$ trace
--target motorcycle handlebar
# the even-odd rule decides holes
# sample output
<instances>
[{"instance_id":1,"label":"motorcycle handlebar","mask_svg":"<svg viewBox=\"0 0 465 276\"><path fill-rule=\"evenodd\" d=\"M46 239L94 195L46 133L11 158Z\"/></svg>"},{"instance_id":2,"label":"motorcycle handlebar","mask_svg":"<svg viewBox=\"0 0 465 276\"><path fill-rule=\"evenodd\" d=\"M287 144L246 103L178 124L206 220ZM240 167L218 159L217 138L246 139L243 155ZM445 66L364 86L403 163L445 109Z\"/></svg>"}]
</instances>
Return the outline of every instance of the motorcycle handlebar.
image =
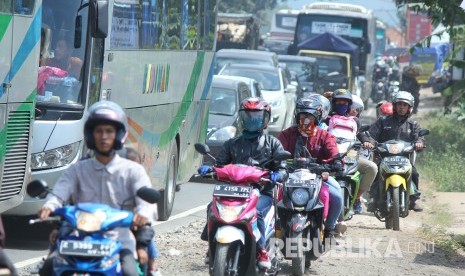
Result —
<instances>
[{"instance_id":1,"label":"motorcycle handlebar","mask_svg":"<svg viewBox=\"0 0 465 276\"><path fill-rule=\"evenodd\" d=\"M54 217L49 217L43 220L39 219L41 218L34 219L30 219L29 222L30 225L42 222L49 221L60 221L61 219L61 217L57 216L52 216Z\"/></svg>"}]
</instances>

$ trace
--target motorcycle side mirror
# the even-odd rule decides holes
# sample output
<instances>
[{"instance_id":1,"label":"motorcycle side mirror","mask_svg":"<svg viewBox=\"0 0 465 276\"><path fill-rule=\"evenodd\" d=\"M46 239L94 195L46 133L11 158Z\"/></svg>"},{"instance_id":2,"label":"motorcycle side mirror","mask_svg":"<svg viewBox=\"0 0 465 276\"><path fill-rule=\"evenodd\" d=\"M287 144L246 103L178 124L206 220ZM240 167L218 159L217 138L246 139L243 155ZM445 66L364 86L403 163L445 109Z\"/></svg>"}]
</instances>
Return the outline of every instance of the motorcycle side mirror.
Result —
<instances>
[{"instance_id":1,"label":"motorcycle side mirror","mask_svg":"<svg viewBox=\"0 0 465 276\"><path fill-rule=\"evenodd\" d=\"M208 145L207 145L200 143L196 143L194 146L196 151L203 155L206 155L210 153L210 149L209 149Z\"/></svg>"},{"instance_id":2,"label":"motorcycle side mirror","mask_svg":"<svg viewBox=\"0 0 465 276\"><path fill-rule=\"evenodd\" d=\"M46 196L49 192L49 188L47 184L44 180L32 180L27 186L26 191L29 196L33 198L38 198L42 199L46 197Z\"/></svg>"},{"instance_id":3,"label":"motorcycle side mirror","mask_svg":"<svg viewBox=\"0 0 465 276\"><path fill-rule=\"evenodd\" d=\"M138 189L136 193L137 196L147 202L153 204L158 202L160 198L160 193L156 190L152 188L147 187L143 187L139 189Z\"/></svg>"},{"instance_id":4,"label":"motorcycle side mirror","mask_svg":"<svg viewBox=\"0 0 465 276\"><path fill-rule=\"evenodd\" d=\"M423 136L429 135L430 131L427 129L422 129L419 131L419 135L420 137Z\"/></svg>"}]
</instances>

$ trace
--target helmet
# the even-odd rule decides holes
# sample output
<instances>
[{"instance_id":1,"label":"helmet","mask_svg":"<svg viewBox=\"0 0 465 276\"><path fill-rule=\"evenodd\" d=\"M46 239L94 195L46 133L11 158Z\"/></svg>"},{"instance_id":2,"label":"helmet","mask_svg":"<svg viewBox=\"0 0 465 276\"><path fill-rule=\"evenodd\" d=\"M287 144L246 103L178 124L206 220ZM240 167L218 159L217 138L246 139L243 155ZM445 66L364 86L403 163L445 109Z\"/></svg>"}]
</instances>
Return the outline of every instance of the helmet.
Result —
<instances>
[{"instance_id":1,"label":"helmet","mask_svg":"<svg viewBox=\"0 0 465 276\"><path fill-rule=\"evenodd\" d=\"M388 116L393 114L393 107L392 103L387 101L383 101L383 102L378 103L376 107L378 108L379 112L379 116Z\"/></svg>"},{"instance_id":2,"label":"helmet","mask_svg":"<svg viewBox=\"0 0 465 276\"><path fill-rule=\"evenodd\" d=\"M240 107L239 112L242 124L245 130L252 132L258 132L266 128L270 120L271 114L271 107L263 98L259 98L250 97L243 100Z\"/></svg>"},{"instance_id":3,"label":"helmet","mask_svg":"<svg viewBox=\"0 0 465 276\"><path fill-rule=\"evenodd\" d=\"M335 103L337 99L345 99L349 101L348 110L349 112L353 101L351 92L349 90L343 89L338 89L334 91L331 98L331 107L334 112L335 108Z\"/></svg>"},{"instance_id":4,"label":"helmet","mask_svg":"<svg viewBox=\"0 0 465 276\"><path fill-rule=\"evenodd\" d=\"M414 98L411 93L410 93L406 91L399 91L399 92L395 94L393 100L392 99L393 108L393 112L396 113L396 109L395 104L399 102L403 102L408 104L410 107L407 114L411 114L412 109L414 105Z\"/></svg>"},{"instance_id":5,"label":"helmet","mask_svg":"<svg viewBox=\"0 0 465 276\"><path fill-rule=\"evenodd\" d=\"M314 116L315 118L315 125L317 125L321 122L324 110L323 105L321 101L315 97L308 96L310 97L307 97L299 98L296 103L296 107L294 112L294 116L296 124L299 124L300 120L299 119L299 114L304 113L310 114Z\"/></svg>"},{"instance_id":6,"label":"helmet","mask_svg":"<svg viewBox=\"0 0 465 276\"><path fill-rule=\"evenodd\" d=\"M120 150L122 147L127 137L128 131L128 127L127 118L125 113L121 107L117 104L113 102L109 101L100 101L93 104L89 109L87 114L87 118L84 127L84 136L86 143L88 149L95 150L95 143L93 135L93 130L96 125L103 124L110 124L115 126L117 130L116 137L113 147L114 150Z\"/></svg>"},{"instance_id":7,"label":"helmet","mask_svg":"<svg viewBox=\"0 0 465 276\"><path fill-rule=\"evenodd\" d=\"M326 97L323 95L314 93L308 96L310 98L312 98L320 101L323 107L322 116L321 121L324 121L328 116L331 108L331 104L327 97Z\"/></svg>"},{"instance_id":8,"label":"helmet","mask_svg":"<svg viewBox=\"0 0 465 276\"><path fill-rule=\"evenodd\" d=\"M364 109L364 104L362 99L357 95L352 95L352 100L353 100L351 108L356 110L357 112L357 117L361 117L360 116Z\"/></svg>"}]
</instances>

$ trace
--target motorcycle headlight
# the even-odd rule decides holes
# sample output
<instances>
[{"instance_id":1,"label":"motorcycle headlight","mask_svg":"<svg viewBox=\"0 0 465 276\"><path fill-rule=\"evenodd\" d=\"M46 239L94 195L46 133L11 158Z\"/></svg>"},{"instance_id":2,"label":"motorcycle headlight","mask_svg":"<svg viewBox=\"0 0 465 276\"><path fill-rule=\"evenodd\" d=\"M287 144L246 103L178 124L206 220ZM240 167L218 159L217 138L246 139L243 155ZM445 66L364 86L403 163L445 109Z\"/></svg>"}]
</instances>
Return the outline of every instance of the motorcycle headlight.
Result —
<instances>
[{"instance_id":1,"label":"motorcycle headlight","mask_svg":"<svg viewBox=\"0 0 465 276\"><path fill-rule=\"evenodd\" d=\"M272 107L276 107L274 108L281 106L282 102L282 98L280 97L275 99L270 101L271 108Z\"/></svg>"},{"instance_id":2,"label":"motorcycle headlight","mask_svg":"<svg viewBox=\"0 0 465 276\"><path fill-rule=\"evenodd\" d=\"M70 164L75 158L79 150L80 141L75 143L66 145L61 147L46 151L32 154L31 159L31 170L37 170L54 168L64 166Z\"/></svg>"},{"instance_id":3,"label":"motorcycle headlight","mask_svg":"<svg viewBox=\"0 0 465 276\"><path fill-rule=\"evenodd\" d=\"M106 217L106 213L102 211L98 211L94 213L90 213L82 211L77 211L75 215L76 219L76 227L77 229L82 231L89 232L99 231L101 228L102 223L105 221Z\"/></svg>"},{"instance_id":4,"label":"motorcycle headlight","mask_svg":"<svg viewBox=\"0 0 465 276\"><path fill-rule=\"evenodd\" d=\"M210 140L221 141L225 141L236 136L237 128L232 126L229 126L219 129L212 134L208 139Z\"/></svg>"},{"instance_id":5,"label":"motorcycle headlight","mask_svg":"<svg viewBox=\"0 0 465 276\"><path fill-rule=\"evenodd\" d=\"M236 220L240 214L245 210L246 204L235 206L226 206L222 204L217 201L216 204L220 217L226 222L230 222Z\"/></svg>"},{"instance_id":6,"label":"motorcycle headlight","mask_svg":"<svg viewBox=\"0 0 465 276\"><path fill-rule=\"evenodd\" d=\"M302 206L306 204L308 202L309 198L309 194L307 190L306 189L298 188L294 190L291 195L291 199L293 203L294 204L298 206Z\"/></svg>"},{"instance_id":7,"label":"motorcycle headlight","mask_svg":"<svg viewBox=\"0 0 465 276\"><path fill-rule=\"evenodd\" d=\"M402 143L397 143L393 144L387 144L387 149L390 154L398 154L403 151L402 150L404 146Z\"/></svg>"},{"instance_id":8,"label":"motorcycle headlight","mask_svg":"<svg viewBox=\"0 0 465 276\"><path fill-rule=\"evenodd\" d=\"M382 88L384 85L384 83L380 82L378 82L377 86L379 87L377 88Z\"/></svg>"}]
</instances>

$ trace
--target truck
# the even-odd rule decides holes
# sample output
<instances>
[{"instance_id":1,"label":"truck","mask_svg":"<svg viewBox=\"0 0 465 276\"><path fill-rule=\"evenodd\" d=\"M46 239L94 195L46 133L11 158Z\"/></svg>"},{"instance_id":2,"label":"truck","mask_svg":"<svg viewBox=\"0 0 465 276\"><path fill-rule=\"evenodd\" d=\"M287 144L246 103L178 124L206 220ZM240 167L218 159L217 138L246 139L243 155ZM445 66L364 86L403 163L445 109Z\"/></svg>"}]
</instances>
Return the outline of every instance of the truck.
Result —
<instances>
[{"instance_id":1,"label":"truck","mask_svg":"<svg viewBox=\"0 0 465 276\"><path fill-rule=\"evenodd\" d=\"M420 69L420 74L417 78L418 83L424 86L431 86L433 79L436 75L440 74L444 64L446 57L449 53L449 43L433 43L429 47L419 48L415 48L414 52L410 56L410 65L417 65Z\"/></svg>"},{"instance_id":2,"label":"truck","mask_svg":"<svg viewBox=\"0 0 465 276\"><path fill-rule=\"evenodd\" d=\"M317 59L318 67L318 85L315 89L315 92L322 93L326 91L333 91L340 88L347 89L358 95L360 94L360 78L358 77L356 65L359 59L359 49L356 45L345 39L337 35L330 33L324 33L304 41L296 46L296 54L302 56L309 56Z\"/></svg>"},{"instance_id":3,"label":"truck","mask_svg":"<svg viewBox=\"0 0 465 276\"><path fill-rule=\"evenodd\" d=\"M217 22L217 39L216 50L225 49L241 49L256 50L259 45L259 20L255 15L251 14L223 13L218 13Z\"/></svg>"},{"instance_id":4,"label":"truck","mask_svg":"<svg viewBox=\"0 0 465 276\"><path fill-rule=\"evenodd\" d=\"M417 11L408 8L407 13L407 41L408 45L412 46L431 34L433 29L432 28L432 21L425 12Z\"/></svg>"}]
</instances>

